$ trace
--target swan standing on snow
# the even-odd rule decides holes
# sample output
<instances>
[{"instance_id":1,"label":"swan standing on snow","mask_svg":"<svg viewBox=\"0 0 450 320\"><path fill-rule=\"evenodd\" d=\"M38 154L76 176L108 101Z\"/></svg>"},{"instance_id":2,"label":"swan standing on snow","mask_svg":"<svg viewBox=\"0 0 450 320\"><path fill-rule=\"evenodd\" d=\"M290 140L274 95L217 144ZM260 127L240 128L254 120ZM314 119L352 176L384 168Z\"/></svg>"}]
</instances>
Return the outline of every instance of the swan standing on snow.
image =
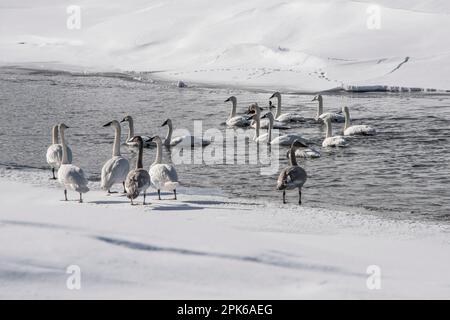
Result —
<instances>
[{"instance_id":1,"label":"swan standing on snow","mask_svg":"<svg viewBox=\"0 0 450 320\"><path fill-rule=\"evenodd\" d=\"M175 201L177 198L176 189L179 184L178 177L175 167L171 165L162 163L162 141L159 136L155 136L150 139L155 142L157 147L156 157L154 162L150 167L149 171L151 179L151 182L158 192L158 197L161 201L160 191L173 191Z\"/></svg>"},{"instance_id":2,"label":"swan standing on snow","mask_svg":"<svg viewBox=\"0 0 450 320\"><path fill-rule=\"evenodd\" d=\"M134 134L134 122L133 118L129 115L126 115L120 122L120 123L124 122L128 122L129 127L128 134L125 144L132 147L138 147L137 143L132 141L135 135ZM143 142L143 146L147 147L154 146L154 144L150 142L150 137L146 136L141 136Z\"/></svg>"},{"instance_id":3,"label":"swan standing on snow","mask_svg":"<svg viewBox=\"0 0 450 320\"><path fill-rule=\"evenodd\" d=\"M60 167L62 160L62 154L63 150L62 145L58 143L58 125L54 125L52 129L52 144L47 148L46 158L47 162L52 169L52 178L50 179L56 180L55 169L58 169ZM72 153L71 149L67 146L67 157L68 163L72 163Z\"/></svg>"},{"instance_id":4,"label":"swan standing on snow","mask_svg":"<svg viewBox=\"0 0 450 320\"><path fill-rule=\"evenodd\" d=\"M351 123L349 109L346 105L344 108L343 106L343 112L345 117L344 134L345 136L358 135L375 135L376 133L376 129L368 125L351 125Z\"/></svg>"},{"instance_id":5,"label":"swan standing on snow","mask_svg":"<svg viewBox=\"0 0 450 320\"><path fill-rule=\"evenodd\" d=\"M240 116L236 116L236 114L237 100L235 96L232 96L227 99L223 102L227 102L231 101L232 102L232 106L230 114L226 122L226 124L230 127L246 127L250 125L250 121L249 121L248 117Z\"/></svg>"},{"instance_id":6,"label":"swan standing on snow","mask_svg":"<svg viewBox=\"0 0 450 320\"><path fill-rule=\"evenodd\" d=\"M65 141L64 130L70 128L63 123L59 125L59 130L61 139L62 149L62 158L61 165L58 171L58 181L64 188L65 201L67 201L67 189L71 189L79 193L80 197L79 202L82 203L82 193L87 193L89 190L88 186L88 182L82 169L74 165L69 163L68 159L68 155L67 146Z\"/></svg>"},{"instance_id":7,"label":"swan standing on snow","mask_svg":"<svg viewBox=\"0 0 450 320\"><path fill-rule=\"evenodd\" d=\"M304 169L298 166L295 155L295 151L302 146L302 143L298 141L294 141L290 149L289 166L282 170L278 178L277 183L277 190L283 190L283 203L286 204L285 193L286 195L286 190L290 190L298 188L299 194L299 205L303 204L301 200L302 196L302 188L305 183L307 179L307 174Z\"/></svg>"},{"instance_id":8,"label":"swan standing on snow","mask_svg":"<svg viewBox=\"0 0 450 320\"><path fill-rule=\"evenodd\" d=\"M277 98L277 105L276 109L275 120L281 122L285 123L286 122L292 122L305 121L304 117L297 113L286 113L282 114L281 111L281 94L278 92L276 92L268 99Z\"/></svg>"},{"instance_id":9,"label":"swan standing on snow","mask_svg":"<svg viewBox=\"0 0 450 320\"><path fill-rule=\"evenodd\" d=\"M101 187L103 190L107 190L109 195L111 193L110 189L113 185L118 183L122 183L124 188L124 193L126 193L125 186L125 180L129 171L129 161L121 156L120 149L120 143L121 129L120 124L117 120L113 120L102 127L107 127L111 126L115 129L115 134L113 148L112 158L107 161L102 168L101 175Z\"/></svg>"},{"instance_id":10,"label":"swan standing on snow","mask_svg":"<svg viewBox=\"0 0 450 320\"><path fill-rule=\"evenodd\" d=\"M332 127L331 120L330 118L326 118L324 119L326 126L326 136L322 144L323 147L346 147L348 144L344 137L340 136L333 136L332 133Z\"/></svg>"},{"instance_id":11,"label":"swan standing on snow","mask_svg":"<svg viewBox=\"0 0 450 320\"><path fill-rule=\"evenodd\" d=\"M172 138L173 128L172 122L171 119L167 119L161 126L168 126L168 131L166 137L164 141L164 145L167 147L178 145L183 146L189 146L193 147L198 146L206 146L210 144L212 142L209 140L201 137L197 137L189 135L179 136Z\"/></svg>"},{"instance_id":12,"label":"swan standing on snow","mask_svg":"<svg viewBox=\"0 0 450 320\"><path fill-rule=\"evenodd\" d=\"M150 180L150 176L147 170L143 169L143 141L140 136L136 136L129 141L138 146L138 158L135 169L130 171L127 176L125 182L125 188L127 196L130 200L132 205L134 205L133 200L137 198L142 191L144 193L143 200L143 205L145 205L146 194L146 190L150 187L151 182Z\"/></svg>"},{"instance_id":13,"label":"swan standing on snow","mask_svg":"<svg viewBox=\"0 0 450 320\"><path fill-rule=\"evenodd\" d=\"M345 116L341 113L330 113L332 112L323 113L323 99L322 95L319 94L312 99L312 101L318 101L318 105L316 117L316 121L320 121L324 122L326 118L330 118L331 122L342 123L345 121Z\"/></svg>"}]
</instances>

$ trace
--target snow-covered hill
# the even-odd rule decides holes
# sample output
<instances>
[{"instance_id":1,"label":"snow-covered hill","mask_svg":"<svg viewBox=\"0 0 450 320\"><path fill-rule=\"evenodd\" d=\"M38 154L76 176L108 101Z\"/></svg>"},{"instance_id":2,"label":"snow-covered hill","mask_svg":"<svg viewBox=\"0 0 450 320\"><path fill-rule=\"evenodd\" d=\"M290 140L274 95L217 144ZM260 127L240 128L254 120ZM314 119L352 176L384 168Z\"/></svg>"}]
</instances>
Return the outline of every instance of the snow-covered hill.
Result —
<instances>
[{"instance_id":1,"label":"snow-covered hill","mask_svg":"<svg viewBox=\"0 0 450 320\"><path fill-rule=\"evenodd\" d=\"M450 89L450 45L448 41L450 26L450 3L446 1L378 1L379 14L370 1L331 0L307 1L254 0L244 1L237 0L223 1L195 0L188 1L134 0L113 3L105 0L81 0L77 2L81 9L81 29L68 29L66 23L71 14L66 11L71 2L51 0L30 1L3 0L0 12L0 63L30 64L43 67L78 68L89 70L117 70L158 71L161 77L212 84L221 84L263 88L313 91L352 86L377 85L445 89Z\"/></svg>"}]
</instances>

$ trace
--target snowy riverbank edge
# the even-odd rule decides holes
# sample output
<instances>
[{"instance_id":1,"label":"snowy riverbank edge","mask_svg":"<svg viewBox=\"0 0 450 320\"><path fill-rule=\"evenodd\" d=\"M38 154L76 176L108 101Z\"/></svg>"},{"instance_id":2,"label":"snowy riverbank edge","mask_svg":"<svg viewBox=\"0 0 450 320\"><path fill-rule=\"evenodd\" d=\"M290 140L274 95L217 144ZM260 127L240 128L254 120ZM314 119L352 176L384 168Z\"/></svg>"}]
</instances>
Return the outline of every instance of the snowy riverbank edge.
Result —
<instances>
[{"instance_id":1,"label":"snowy riverbank edge","mask_svg":"<svg viewBox=\"0 0 450 320\"><path fill-rule=\"evenodd\" d=\"M449 250L450 238L447 226L435 223L400 221L360 214L274 203L249 203L228 200L217 195L193 194L181 189L178 201L165 200L157 201L152 190L150 206L131 206L122 195L106 196L93 182L83 204L61 201L63 194L55 182L47 180L47 172L1 169L0 174L0 198L2 206L0 217L0 298L46 298L90 299L95 298L212 299L225 298L305 299L334 298L351 299L450 298ZM72 265L79 266L81 271L81 290L69 290L65 284L69 276L65 271ZM377 265L381 272L381 289L372 291L367 286L367 267ZM77 195L69 193L70 198L75 199Z\"/></svg>"}]
</instances>

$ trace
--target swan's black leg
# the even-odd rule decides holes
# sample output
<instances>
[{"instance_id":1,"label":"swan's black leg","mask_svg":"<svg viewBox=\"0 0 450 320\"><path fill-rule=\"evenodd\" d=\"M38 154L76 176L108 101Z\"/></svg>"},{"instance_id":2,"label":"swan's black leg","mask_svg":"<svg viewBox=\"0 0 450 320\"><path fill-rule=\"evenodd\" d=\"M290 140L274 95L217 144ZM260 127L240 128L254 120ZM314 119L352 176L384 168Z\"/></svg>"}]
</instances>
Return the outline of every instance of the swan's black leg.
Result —
<instances>
[{"instance_id":1,"label":"swan's black leg","mask_svg":"<svg viewBox=\"0 0 450 320\"><path fill-rule=\"evenodd\" d=\"M125 185L125 181L123 181L123 193L126 194L127 193L126 190Z\"/></svg>"},{"instance_id":2,"label":"swan's black leg","mask_svg":"<svg viewBox=\"0 0 450 320\"><path fill-rule=\"evenodd\" d=\"M176 189L174 189L174 200L177 200L177 196Z\"/></svg>"},{"instance_id":3,"label":"swan's black leg","mask_svg":"<svg viewBox=\"0 0 450 320\"><path fill-rule=\"evenodd\" d=\"M80 198L79 203L83 203L82 197L82 193L80 193Z\"/></svg>"},{"instance_id":4,"label":"swan's black leg","mask_svg":"<svg viewBox=\"0 0 450 320\"><path fill-rule=\"evenodd\" d=\"M300 187L299 190L299 205L303 204L302 203L302 199L301 201L302 196L302 192Z\"/></svg>"},{"instance_id":5,"label":"swan's black leg","mask_svg":"<svg viewBox=\"0 0 450 320\"><path fill-rule=\"evenodd\" d=\"M160 191L158 188L157 192L158 190L158 196L159 200L161 200Z\"/></svg>"},{"instance_id":6,"label":"swan's black leg","mask_svg":"<svg viewBox=\"0 0 450 320\"><path fill-rule=\"evenodd\" d=\"M131 205L134 205L132 197L131 199L130 197Z\"/></svg>"},{"instance_id":7,"label":"swan's black leg","mask_svg":"<svg viewBox=\"0 0 450 320\"><path fill-rule=\"evenodd\" d=\"M50 179L56 180L55 173L55 168L52 168L52 178Z\"/></svg>"},{"instance_id":8,"label":"swan's black leg","mask_svg":"<svg viewBox=\"0 0 450 320\"><path fill-rule=\"evenodd\" d=\"M285 196L286 194L285 190L283 190L283 204L286 204Z\"/></svg>"},{"instance_id":9,"label":"swan's black leg","mask_svg":"<svg viewBox=\"0 0 450 320\"><path fill-rule=\"evenodd\" d=\"M65 201L68 201L67 194L67 190L65 189L64 188Z\"/></svg>"},{"instance_id":10,"label":"swan's black leg","mask_svg":"<svg viewBox=\"0 0 450 320\"><path fill-rule=\"evenodd\" d=\"M146 195L146 191L144 191L143 200L143 205L147 204L145 203Z\"/></svg>"}]
</instances>

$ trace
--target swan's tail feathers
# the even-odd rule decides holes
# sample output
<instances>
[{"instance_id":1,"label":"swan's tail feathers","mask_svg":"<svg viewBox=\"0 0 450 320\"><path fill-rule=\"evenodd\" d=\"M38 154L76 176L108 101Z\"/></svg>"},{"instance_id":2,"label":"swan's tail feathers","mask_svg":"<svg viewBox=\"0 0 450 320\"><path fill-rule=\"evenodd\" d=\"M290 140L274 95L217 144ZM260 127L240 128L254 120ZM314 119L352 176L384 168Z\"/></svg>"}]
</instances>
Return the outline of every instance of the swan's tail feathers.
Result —
<instances>
[{"instance_id":1,"label":"swan's tail feathers","mask_svg":"<svg viewBox=\"0 0 450 320\"><path fill-rule=\"evenodd\" d=\"M166 182L164 186L164 189L170 190L174 190L178 187L179 183L180 182Z\"/></svg>"},{"instance_id":2,"label":"swan's tail feathers","mask_svg":"<svg viewBox=\"0 0 450 320\"><path fill-rule=\"evenodd\" d=\"M81 185L77 186L77 188L74 188L77 192L82 193L86 193L90 190L88 186L86 185Z\"/></svg>"},{"instance_id":3,"label":"swan's tail feathers","mask_svg":"<svg viewBox=\"0 0 450 320\"><path fill-rule=\"evenodd\" d=\"M130 199L134 199L138 197L140 192L138 187L138 183L137 179L133 179L133 182L129 184L126 184L127 197Z\"/></svg>"}]
</instances>

